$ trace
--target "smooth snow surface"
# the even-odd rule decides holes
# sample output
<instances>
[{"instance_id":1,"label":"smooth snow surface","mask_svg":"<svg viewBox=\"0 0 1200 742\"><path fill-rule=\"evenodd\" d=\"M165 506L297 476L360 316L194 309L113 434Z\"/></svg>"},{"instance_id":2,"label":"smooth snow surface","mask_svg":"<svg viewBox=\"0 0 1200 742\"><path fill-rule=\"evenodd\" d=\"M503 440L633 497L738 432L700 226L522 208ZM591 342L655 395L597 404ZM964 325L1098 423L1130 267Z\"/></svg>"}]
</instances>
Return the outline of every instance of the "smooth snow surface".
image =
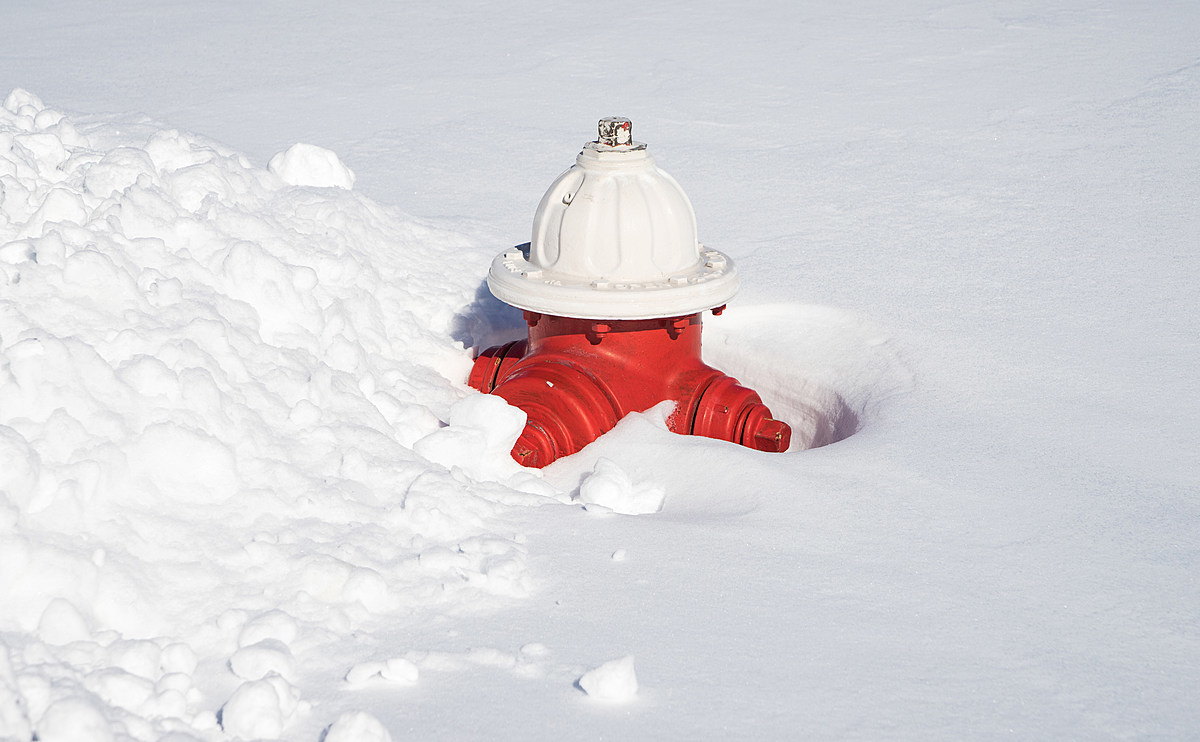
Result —
<instances>
[{"instance_id":1,"label":"smooth snow surface","mask_svg":"<svg viewBox=\"0 0 1200 742\"><path fill-rule=\"evenodd\" d=\"M1191 738L1200 727L1200 324L1195 295L1200 282L1200 5L1057 2L620 3L607 9L393 4L170 4L148 1L114 7L76 2L6 8L0 31L0 740L383 742L390 739L1020 739ZM693 201L702 241L737 260L743 288L723 316L705 319L705 359L753 387L795 431L792 451L777 456L666 431L664 406L630 416L589 448L536 473L507 456L525 414L464 386L474 350L523 333L521 314L490 297L483 280L495 254L525 240L540 196L607 115L625 115Z\"/></svg>"}]
</instances>

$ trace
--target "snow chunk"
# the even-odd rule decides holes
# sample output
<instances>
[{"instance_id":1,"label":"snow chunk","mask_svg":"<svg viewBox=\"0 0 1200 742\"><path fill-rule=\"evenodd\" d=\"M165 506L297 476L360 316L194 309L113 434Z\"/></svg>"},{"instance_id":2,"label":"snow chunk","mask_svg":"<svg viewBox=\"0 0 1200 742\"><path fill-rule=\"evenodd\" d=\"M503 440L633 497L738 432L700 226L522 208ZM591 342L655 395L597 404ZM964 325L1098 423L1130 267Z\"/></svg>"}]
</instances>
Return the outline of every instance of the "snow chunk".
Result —
<instances>
[{"instance_id":1,"label":"snow chunk","mask_svg":"<svg viewBox=\"0 0 1200 742\"><path fill-rule=\"evenodd\" d=\"M92 635L87 621L71 602L61 597L55 597L48 603L39 620L37 632L39 637L48 644L63 645L73 642L86 640Z\"/></svg>"},{"instance_id":2,"label":"snow chunk","mask_svg":"<svg viewBox=\"0 0 1200 742\"><path fill-rule=\"evenodd\" d=\"M626 472L613 461L602 457L597 460L592 473L585 478L579 488L579 500L586 505L597 505L617 513L631 515L655 513L662 509L665 499L665 490L660 486L649 483L635 484Z\"/></svg>"},{"instance_id":3,"label":"snow chunk","mask_svg":"<svg viewBox=\"0 0 1200 742\"><path fill-rule=\"evenodd\" d=\"M289 644L296 638L298 631L298 624L292 616L281 610L270 610L253 618L244 625L238 637L238 647L247 647L261 642L268 639L274 639L285 645Z\"/></svg>"},{"instance_id":4,"label":"snow chunk","mask_svg":"<svg viewBox=\"0 0 1200 742\"><path fill-rule=\"evenodd\" d=\"M334 152L311 144L297 143L284 152L277 153L269 162L268 169L290 185L300 186L352 188L355 180L355 175L347 166L343 164Z\"/></svg>"},{"instance_id":5,"label":"snow chunk","mask_svg":"<svg viewBox=\"0 0 1200 742\"><path fill-rule=\"evenodd\" d=\"M388 681L406 685L415 685L419 677L419 670L414 663L404 658L393 658L386 661L385 666L380 674L383 679Z\"/></svg>"},{"instance_id":6,"label":"snow chunk","mask_svg":"<svg viewBox=\"0 0 1200 742\"><path fill-rule=\"evenodd\" d=\"M258 680L273 673L286 677L291 677L293 666L293 657L287 646L276 639L266 639L239 649L230 657L229 666L233 673L243 680Z\"/></svg>"},{"instance_id":7,"label":"snow chunk","mask_svg":"<svg viewBox=\"0 0 1200 742\"><path fill-rule=\"evenodd\" d=\"M59 169L68 158L69 154L61 139L53 134L41 133L32 133L17 137L16 141L33 155L39 167ZM34 124L37 128L37 119ZM37 118L41 118L40 112Z\"/></svg>"},{"instance_id":8,"label":"snow chunk","mask_svg":"<svg viewBox=\"0 0 1200 742\"><path fill-rule=\"evenodd\" d=\"M83 739L92 742L113 742L114 738L110 722L105 717L99 708L89 700L79 697L71 697L57 701L47 708L36 728L38 742L78 742Z\"/></svg>"},{"instance_id":9,"label":"snow chunk","mask_svg":"<svg viewBox=\"0 0 1200 742\"><path fill-rule=\"evenodd\" d=\"M28 91L21 88L14 88L6 98L3 105L4 109L16 115L27 115L32 117L44 110L45 106L39 97Z\"/></svg>"},{"instance_id":10,"label":"snow chunk","mask_svg":"<svg viewBox=\"0 0 1200 742\"><path fill-rule=\"evenodd\" d=\"M630 701L636 696L638 685L634 667L634 657L629 655L622 658L607 662L583 675L578 682L579 687L590 696L599 700L618 702Z\"/></svg>"},{"instance_id":11,"label":"snow chunk","mask_svg":"<svg viewBox=\"0 0 1200 742\"><path fill-rule=\"evenodd\" d=\"M87 223L88 212L81 196L74 191L67 188L54 188L47 193L41 204L23 227L22 232L24 236L43 237L48 223L60 223L78 226Z\"/></svg>"},{"instance_id":12,"label":"snow chunk","mask_svg":"<svg viewBox=\"0 0 1200 742\"><path fill-rule=\"evenodd\" d=\"M279 739L297 705L299 697L294 688L277 675L265 679L247 682L238 687L221 710L221 726L228 734L245 739Z\"/></svg>"},{"instance_id":13,"label":"snow chunk","mask_svg":"<svg viewBox=\"0 0 1200 742\"><path fill-rule=\"evenodd\" d=\"M132 674L145 679L154 680L161 676L161 663L162 651L160 647L153 642L142 640L122 640L112 644L109 648L114 665Z\"/></svg>"},{"instance_id":14,"label":"snow chunk","mask_svg":"<svg viewBox=\"0 0 1200 742\"><path fill-rule=\"evenodd\" d=\"M84 189L89 193L100 198L105 198L113 194L122 192L137 182L140 175L153 176L156 171L154 162L145 150L132 147L118 147L104 154L100 161L90 166L83 180Z\"/></svg>"},{"instance_id":15,"label":"snow chunk","mask_svg":"<svg viewBox=\"0 0 1200 742\"><path fill-rule=\"evenodd\" d=\"M189 645L179 642L175 642L163 647L160 657L160 668L163 675L181 675L189 677L195 670L198 663L196 653Z\"/></svg>"},{"instance_id":16,"label":"snow chunk","mask_svg":"<svg viewBox=\"0 0 1200 742\"><path fill-rule=\"evenodd\" d=\"M406 658L393 658L383 662L372 661L360 663L351 668L345 676L347 683L356 686L372 682L376 678L389 682L404 685L415 685L419 678L419 670L416 664Z\"/></svg>"},{"instance_id":17,"label":"snow chunk","mask_svg":"<svg viewBox=\"0 0 1200 742\"><path fill-rule=\"evenodd\" d=\"M368 713L361 711L351 711L342 714L328 729L323 739L327 742L392 742L392 738L389 732L377 718Z\"/></svg>"},{"instance_id":18,"label":"snow chunk","mask_svg":"<svg viewBox=\"0 0 1200 742\"><path fill-rule=\"evenodd\" d=\"M477 479L495 479L510 475L524 470L511 458L510 451L525 426L527 417L524 411L510 405L502 398L494 395L472 394L456 402L449 411L449 427L439 429L417 441L412 448L416 453L447 468L458 466Z\"/></svg>"},{"instance_id":19,"label":"snow chunk","mask_svg":"<svg viewBox=\"0 0 1200 742\"><path fill-rule=\"evenodd\" d=\"M110 705L135 713L142 711L143 706L153 697L155 690L154 685L151 681L115 667L109 667L89 674L86 679L86 686Z\"/></svg>"}]
</instances>

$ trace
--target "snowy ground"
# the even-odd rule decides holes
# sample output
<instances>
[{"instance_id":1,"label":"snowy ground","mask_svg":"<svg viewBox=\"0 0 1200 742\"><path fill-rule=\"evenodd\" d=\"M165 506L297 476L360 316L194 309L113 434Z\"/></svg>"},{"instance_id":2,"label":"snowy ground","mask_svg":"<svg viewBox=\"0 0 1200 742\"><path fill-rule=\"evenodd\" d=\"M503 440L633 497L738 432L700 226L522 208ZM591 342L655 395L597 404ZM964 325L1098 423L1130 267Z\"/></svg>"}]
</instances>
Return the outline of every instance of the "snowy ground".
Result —
<instances>
[{"instance_id":1,"label":"snowy ground","mask_svg":"<svg viewBox=\"0 0 1200 742\"><path fill-rule=\"evenodd\" d=\"M1194 738L1200 730L1200 395L1193 377L1200 364L1200 139L1200 4L1000 3L666 3L593 6L237 3L45 3L5 9L0 26L0 721L1 740L373 740L396 739ZM694 200L702 240L737 259L744 288L725 316L705 323L706 358L759 390L778 415L809 431L856 424L859 432L830 446L774 456L668 433L653 410L538 475L518 470L504 451L514 418L463 386L473 347L513 336L521 322L481 288L492 255L527 238L536 201L606 115L623 115ZM580 502L591 492L621 511L665 497L661 512L626 516Z\"/></svg>"}]
</instances>

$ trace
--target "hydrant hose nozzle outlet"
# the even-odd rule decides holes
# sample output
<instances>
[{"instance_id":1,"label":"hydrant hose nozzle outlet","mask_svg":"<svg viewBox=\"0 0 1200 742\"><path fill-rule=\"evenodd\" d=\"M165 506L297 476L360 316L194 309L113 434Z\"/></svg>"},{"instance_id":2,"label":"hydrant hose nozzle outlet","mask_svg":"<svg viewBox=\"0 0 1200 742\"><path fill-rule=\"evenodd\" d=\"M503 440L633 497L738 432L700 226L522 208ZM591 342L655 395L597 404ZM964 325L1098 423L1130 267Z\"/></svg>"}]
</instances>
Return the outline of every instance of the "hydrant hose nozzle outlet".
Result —
<instances>
[{"instance_id":1,"label":"hydrant hose nozzle outlet","mask_svg":"<svg viewBox=\"0 0 1200 742\"><path fill-rule=\"evenodd\" d=\"M730 258L699 244L692 204L675 180L655 166L646 145L633 140L630 120L617 117L600 120L597 140L586 144L573 165L552 184L535 213L532 242L503 252L493 261L487 285L496 297L525 311L529 337L480 352L468 383L483 393L497 394L527 413L527 424L511 453L524 466L541 467L576 452L613 427L627 413L646 410L667 399L677 402L667 426L675 432L728 440L761 451L784 452L790 443L790 426L775 419L756 393L702 362L700 355L701 313L707 309L719 314L738 288L737 272Z\"/></svg>"}]
</instances>

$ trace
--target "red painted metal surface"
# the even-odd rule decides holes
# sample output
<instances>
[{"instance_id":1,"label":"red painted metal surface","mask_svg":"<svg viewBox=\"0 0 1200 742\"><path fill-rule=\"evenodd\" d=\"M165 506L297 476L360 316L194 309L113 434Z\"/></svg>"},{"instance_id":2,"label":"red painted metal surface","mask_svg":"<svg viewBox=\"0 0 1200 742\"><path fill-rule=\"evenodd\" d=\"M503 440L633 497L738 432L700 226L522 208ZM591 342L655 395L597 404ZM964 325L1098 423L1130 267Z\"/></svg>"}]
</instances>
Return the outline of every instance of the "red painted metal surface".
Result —
<instances>
[{"instance_id":1,"label":"red painted metal surface","mask_svg":"<svg viewBox=\"0 0 1200 742\"><path fill-rule=\"evenodd\" d=\"M627 413L645 410L664 400L676 400L676 407L667 422L672 431L726 440L763 451L786 451L792 432L787 424L774 419L757 394L730 377L704 364L700 357L701 314L649 320L602 320L578 319L526 312L528 339L490 348L478 355L468 383L482 392L496 394L528 413L528 423L513 448L512 457L523 465L538 468L578 451L611 428Z\"/></svg>"}]
</instances>

